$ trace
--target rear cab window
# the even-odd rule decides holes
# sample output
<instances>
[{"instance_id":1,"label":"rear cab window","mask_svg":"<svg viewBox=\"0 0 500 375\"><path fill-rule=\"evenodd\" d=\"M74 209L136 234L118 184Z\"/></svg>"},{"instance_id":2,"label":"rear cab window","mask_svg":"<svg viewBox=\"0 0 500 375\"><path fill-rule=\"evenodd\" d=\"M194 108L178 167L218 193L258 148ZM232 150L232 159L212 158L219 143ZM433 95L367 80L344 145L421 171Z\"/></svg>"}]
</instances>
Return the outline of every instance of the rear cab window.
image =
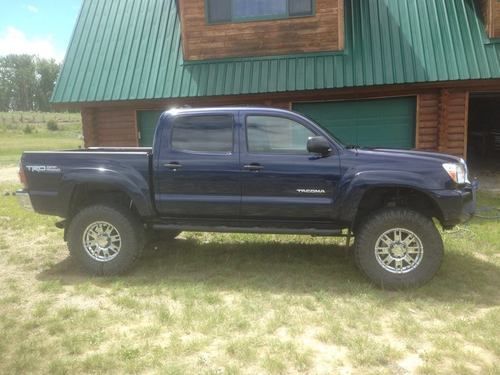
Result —
<instances>
[{"instance_id":1,"label":"rear cab window","mask_svg":"<svg viewBox=\"0 0 500 375\"><path fill-rule=\"evenodd\" d=\"M175 119L172 127L170 147L172 151L191 153L212 154L229 154L233 153L234 145L234 121L232 115L190 115L188 116L181 116Z\"/></svg>"}]
</instances>

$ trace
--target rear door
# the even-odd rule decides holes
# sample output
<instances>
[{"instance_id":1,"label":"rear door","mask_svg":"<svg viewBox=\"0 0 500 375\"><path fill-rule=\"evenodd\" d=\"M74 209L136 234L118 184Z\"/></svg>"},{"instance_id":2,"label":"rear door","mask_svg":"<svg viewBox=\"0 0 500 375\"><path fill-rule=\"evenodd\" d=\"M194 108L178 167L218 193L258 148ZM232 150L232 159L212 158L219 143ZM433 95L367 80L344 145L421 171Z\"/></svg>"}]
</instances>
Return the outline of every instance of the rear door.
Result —
<instances>
[{"instance_id":1,"label":"rear door","mask_svg":"<svg viewBox=\"0 0 500 375\"><path fill-rule=\"evenodd\" d=\"M320 135L314 127L295 117L291 118L286 115L241 113L240 120L244 127L241 144L242 194L241 216L246 219L257 218L272 220L330 220L333 215L333 204L340 176L339 157L333 144L331 156L321 157L307 153L307 141L310 136Z\"/></svg>"},{"instance_id":2,"label":"rear door","mask_svg":"<svg viewBox=\"0 0 500 375\"><path fill-rule=\"evenodd\" d=\"M238 133L233 114L194 114L180 115L174 119L172 124L162 135L159 158L156 173L156 197L157 207L162 217L238 217L241 199L239 158L237 138Z\"/></svg>"}]
</instances>

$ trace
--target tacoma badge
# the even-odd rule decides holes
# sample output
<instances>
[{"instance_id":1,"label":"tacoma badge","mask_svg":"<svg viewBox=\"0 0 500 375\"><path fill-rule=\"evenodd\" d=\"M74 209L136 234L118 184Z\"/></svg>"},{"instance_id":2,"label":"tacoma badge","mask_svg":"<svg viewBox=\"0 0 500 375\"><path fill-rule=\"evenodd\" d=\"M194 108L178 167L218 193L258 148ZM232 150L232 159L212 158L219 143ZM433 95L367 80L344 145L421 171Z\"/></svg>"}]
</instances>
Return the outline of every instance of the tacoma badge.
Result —
<instances>
[{"instance_id":1,"label":"tacoma badge","mask_svg":"<svg viewBox=\"0 0 500 375\"><path fill-rule=\"evenodd\" d=\"M298 193L313 194L326 194L326 191L323 189L298 189L296 190Z\"/></svg>"}]
</instances>

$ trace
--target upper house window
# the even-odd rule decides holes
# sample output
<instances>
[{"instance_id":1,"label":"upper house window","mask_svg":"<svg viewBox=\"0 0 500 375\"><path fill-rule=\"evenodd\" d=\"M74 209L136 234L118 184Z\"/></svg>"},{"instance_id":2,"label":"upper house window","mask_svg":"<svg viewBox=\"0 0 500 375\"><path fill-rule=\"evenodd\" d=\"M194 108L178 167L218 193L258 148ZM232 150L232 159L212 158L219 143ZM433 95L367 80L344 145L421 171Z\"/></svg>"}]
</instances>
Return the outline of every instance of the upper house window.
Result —
<instances>
[{"instance_id":1,"label":"upper house window","mask_svg":"<svg viewBox=\"0 0 500 375\"><path fill-rule=\"evenodd\" d=\"M306 16L310 16L314 14L314 6L315 0L222 0L206 0L207 12L207 17L208 23L216 23L239 22L267 19L279 19Z\"/></svg>"}]
</instances>

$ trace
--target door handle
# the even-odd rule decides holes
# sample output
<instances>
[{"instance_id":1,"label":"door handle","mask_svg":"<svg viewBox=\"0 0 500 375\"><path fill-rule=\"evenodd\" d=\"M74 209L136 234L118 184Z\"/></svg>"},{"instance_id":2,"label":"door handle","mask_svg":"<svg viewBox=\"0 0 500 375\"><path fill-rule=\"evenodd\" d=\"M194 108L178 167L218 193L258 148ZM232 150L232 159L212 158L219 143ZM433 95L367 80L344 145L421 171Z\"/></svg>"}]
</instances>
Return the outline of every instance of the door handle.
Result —
<instances>
[{"instance_id":1,"label":"door handle","mask_svg":"<svg viewBox=\"0 0 500 375\"><path fill-rule=\"evenodd\" d=\"M251 163L253 164L244 165L244 169L252 171L259 171L265 168L261 165L256 163Z\"/></svg>"},{"instance_id":2,"label":"door handle","mask_svg":"<svg viewBox=\"0 0 500 375\"><path fill-rule=\"evenodd\" d=\"M164 164L164 168L165 167L175 170L176 169L182 168L182 164L181 164L177 162L172 162Z\"/></svg>"}]
</instances>

